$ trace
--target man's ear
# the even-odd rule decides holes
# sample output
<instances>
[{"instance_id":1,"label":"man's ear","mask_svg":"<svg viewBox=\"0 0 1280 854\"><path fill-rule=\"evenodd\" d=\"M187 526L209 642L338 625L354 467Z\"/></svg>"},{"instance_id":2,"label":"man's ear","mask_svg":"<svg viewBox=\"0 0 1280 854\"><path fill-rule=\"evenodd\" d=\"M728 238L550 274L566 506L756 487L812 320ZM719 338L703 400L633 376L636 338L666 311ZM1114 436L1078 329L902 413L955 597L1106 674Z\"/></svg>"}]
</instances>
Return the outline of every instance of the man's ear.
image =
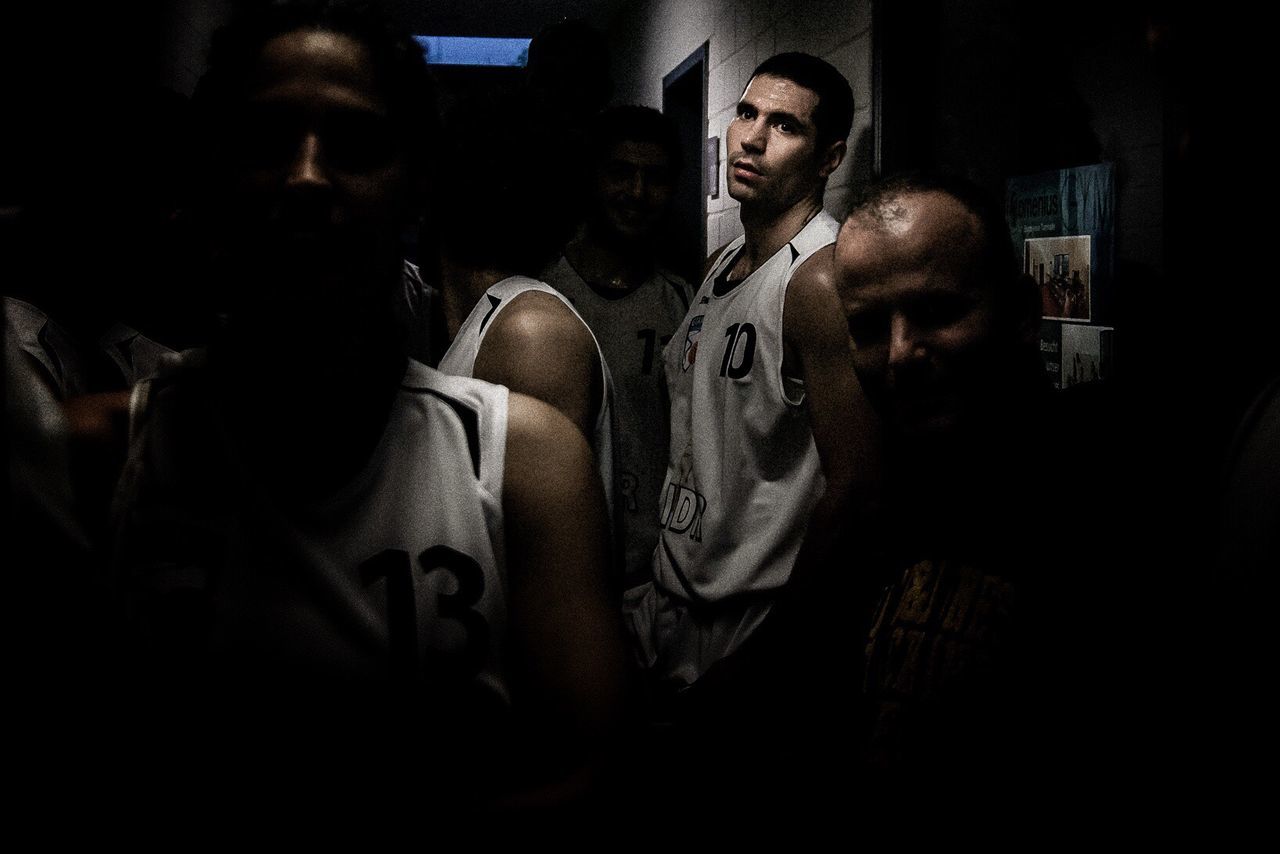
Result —
<instances>
[{"instance_id":1,"label":"man's ear","mask_svg":"<svg viewBox=\"0 0 1280 854\"><path fill-rule=\"evenodd\" d=\"M820 163L819 177L825 181L839 166L847 153L847 144L844 139L830 144L822 155Z\"/></svg>"}]
</instances>

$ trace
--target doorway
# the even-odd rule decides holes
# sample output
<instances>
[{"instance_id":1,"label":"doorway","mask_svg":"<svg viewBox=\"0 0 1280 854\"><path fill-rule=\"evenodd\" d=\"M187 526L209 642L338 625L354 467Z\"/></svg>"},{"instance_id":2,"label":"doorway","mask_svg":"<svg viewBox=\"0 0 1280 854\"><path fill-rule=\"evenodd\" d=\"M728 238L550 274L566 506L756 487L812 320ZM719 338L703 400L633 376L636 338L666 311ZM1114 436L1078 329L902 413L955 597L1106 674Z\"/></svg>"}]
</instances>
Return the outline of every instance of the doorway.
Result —
<instances>
[{"instance_id":1,"label":"doorway","mask_svg":"<svg viewBox=\"0 0 1280 854\"><path fill-rule=\"evenodd\" d=\"M708 44L704 43L663 78L663 112L674 124L680 144L683 167L679 176L666 236L660 258L664 265L684 278L696 289L707 252L706 241L706 166L704 162L705 141L707 132L707 90Z\"/></svg>"}]
</instances>

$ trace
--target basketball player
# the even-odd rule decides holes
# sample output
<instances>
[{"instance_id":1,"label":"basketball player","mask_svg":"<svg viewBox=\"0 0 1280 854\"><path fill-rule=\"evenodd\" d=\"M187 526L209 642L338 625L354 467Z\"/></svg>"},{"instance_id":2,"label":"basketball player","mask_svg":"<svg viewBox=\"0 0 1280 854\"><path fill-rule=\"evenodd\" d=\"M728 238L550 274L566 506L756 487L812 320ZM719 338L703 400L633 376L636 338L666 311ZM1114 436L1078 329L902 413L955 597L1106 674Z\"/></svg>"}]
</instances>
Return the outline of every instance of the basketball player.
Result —
<instances>
[{"instance_id":1,"label":"basketball player","mask_svg":"<svg viewBox=\"0 0 1280 854\"><path fill-rule=\"evenodd\" d=\"M237 788L262 786L281 798L307 793L446 792L579 779L617 707L621 639L604 590L606 520L588 446L568 419L540 401L476 380L447 376L403 357L394 304L403 291L400 235L414 219L429 158L435 150L430 81L415 43L390 31L365 5L290 2L252 13L219 36L201 98L212 159L203 212L216 245L226 322L210 348L147 387L121 503L120 561L149 669L142 684L167 701L164 714L147 714L152 744L171 739L201 759L235 766ZM175 685L194 691L191 704L174 704Z\"/></svg>"},{"instance_id":2,"label":"basketball player","mask_svg":"<svg viewBox=\"0 0 1280 854\"><path fill-rule=\"evenodd\" d=\"M768 59L753 73L727 131L728 191L739 202L744 234L710 257L708 273L686 317L665 352L665 371L671 397L671 448L660 514L661 533L654 557L654 586L634 626L656 676L677 688L690 685L737 648L757 628L791 578L809 564L819 571L858 484L871 471L870 417L852 367L849 342L832 279L832 248L838 223L821 209L826 180L842 162L854 110L849 84L829 64L805 54L787 53Z\"/></svg>"},{"instance_id":3,"label":"basketball player","mask_svg":"<svg viewBox=\"0 0 1280 854\"><path fill-rule=\"evenodd\" d=\"M441 176L443 207L450 215L441 222L441 294L438 306L449 345L438 366L444 373L487 380L553 405L578 426L596 454L610 518L614 488L613 461L612 380L596 338L568 300L553 288L534 278L562 244L567 222L551 200L564 189L556 185L562 172L555 165L557 154L540 128L542 119L526 98L512 96L463 104L450 118L453 151L449 173ZM491 231L475 227L496 207L531 211L519 225L495 240ZM541 168L518 166L494 169L493 164L509 154L509 130L512 123L522 129L522 160L540 164Z\"/></svg>"},{"instance_id":4,"label":"basketball player","mask_svg":"<svg viewBox=\"0 0 1280 854\"><path fill-rule=\"evenodd\" d=\"M618 445L619 516L625 563L625 589L633 590L651 578L652 555L657 538L657 513L668 445L668 428L665 399L661 394L661 352L689 308L690 291L684 280L657 265L655 255L669 213L679 167L679 145L669 120L651 108L626 106L608 109L596 118L587 137L591 162L587 220L579 235L567 245L563 256L545 272L543 279L571 301L601 345L614 383Z\"/></svg>"}]
</instances>

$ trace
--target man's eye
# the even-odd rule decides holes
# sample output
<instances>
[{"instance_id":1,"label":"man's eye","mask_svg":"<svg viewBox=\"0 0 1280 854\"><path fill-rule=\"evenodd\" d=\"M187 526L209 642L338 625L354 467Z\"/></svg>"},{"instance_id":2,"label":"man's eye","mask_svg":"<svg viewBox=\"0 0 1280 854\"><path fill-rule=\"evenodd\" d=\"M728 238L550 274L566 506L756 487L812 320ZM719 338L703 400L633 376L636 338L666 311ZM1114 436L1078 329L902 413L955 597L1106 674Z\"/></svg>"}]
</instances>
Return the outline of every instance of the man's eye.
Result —
<instances>
[{"instance_id":1,"label":"man's eye","mask_svg":"<svg viewBox=\"0 0 1280 854\"><path fill-rule=\"evenodd\" d=\"M344 171L357 172L381 167L391 160L395 151L395 137L388 122L372 116L350 116L331 120L324 129L323 136L326 154L335 168Z\"/></svg>"},{"instance_id":2,"label":"man's eye","mask_svg":"<svg viewBox=\"0 0 1280 854\"><path fill-rule=\"evenodd\" d=\"M250 108L240 116L231 139L235 154L240 162L246 165L259 168L276 168L288 164L295 155L301 131L298 123L286 115Z\"/></svg>"},{"instance_id":3,"label":"man's eye","mask_svg":"<svg viewBox=\"0 0 1280 854\"><path fill-rule=\"evenodd\" d=\"M606 165L603 171L605 178L610 181L619 182L627 180L629 176L630 171L626 166L616 163L611 163Z\"/></svg>"},{"instance_id":4,"label":"man's eye","mask_svg":"<svg viewBox=\"0 0 1280 854\"><path fill-rule=\"evenodd\" d=\"M971 301L964 296L952 294L939 294L923 300L916 304L912 313L912 320L924 326L935 328L953 323L964 317L971 308Z\"/></svg>"},{"instance_id":5,"label":"man's eye","mask_svg":"<svg viewBox=\"0 0 1280 854\"><path fill-rule=\"evenodd\" d=\"M888 326L888 319L882 312L872 311L863 311L848 316L848 326L851 337L857 347L868 347L885 338Z\"/></svg>"},{"instance_id":6,"label":"man's eye","mask_svg":"<svg viewBox=\"0 0 1280 854\"><path fill-rule=\"evenodd\" d=\"M737 113L737 117L746 120L751 120L755 118L755 112L753 108L746 106L739 106Z\"/></svg>"},{"instance_id":7,"label":"man's eye","mask_svg":"<svg viewBox=\"0 0 1280 854\"><path fill-rule=\"evenodd\" d=\"M782 121L777 124L776 126L779 131L785 134L790 134L795 131L795 127L790 122Z\"/></svg>"}]
</instances>

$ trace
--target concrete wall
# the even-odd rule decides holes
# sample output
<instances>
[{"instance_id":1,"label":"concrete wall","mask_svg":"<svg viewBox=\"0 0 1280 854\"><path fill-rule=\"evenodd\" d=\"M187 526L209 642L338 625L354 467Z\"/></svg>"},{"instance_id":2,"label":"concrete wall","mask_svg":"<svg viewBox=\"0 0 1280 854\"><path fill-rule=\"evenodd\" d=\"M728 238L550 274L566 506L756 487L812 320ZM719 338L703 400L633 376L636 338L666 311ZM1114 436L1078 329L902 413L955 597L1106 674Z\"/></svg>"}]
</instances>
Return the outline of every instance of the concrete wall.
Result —
<instances>
[{"instance_id":1,"label":"concrete wall","mask_svg":"<svg viewBox=\"0 0 1280 854\"><path fill-rule=\"evenodd\" d=\"M737 203L727 196L723 166L725 130L753 69L764 59L778 52L801 50L826 59L845 75L852 87L857 108L846 161L828 182L825 207L837 216L843 214L854 182L870 177L872 164L872 89L871 0L738 0L634 0L619 12L610 31L614 65L615 102L640 104L662 109L662 79L702 44L709 41L708 137L720 137L720 198L708 200L707 245L708 253L741 233Z\"/></svg>"},{"instance_id":2,"label":"concrete wall","mask_svg":"<svg viewBox=\"0 0 1280 854\"><path fill-rule=\"evenodd\" d=\"M233 0L174 0L168 4L166 20L167 37L162 58L162 82L174 91L189 97L194 91L196 84L207 68L208 50L212 34L229 19L233 8Z\"/></svg>"}]
</instances>

